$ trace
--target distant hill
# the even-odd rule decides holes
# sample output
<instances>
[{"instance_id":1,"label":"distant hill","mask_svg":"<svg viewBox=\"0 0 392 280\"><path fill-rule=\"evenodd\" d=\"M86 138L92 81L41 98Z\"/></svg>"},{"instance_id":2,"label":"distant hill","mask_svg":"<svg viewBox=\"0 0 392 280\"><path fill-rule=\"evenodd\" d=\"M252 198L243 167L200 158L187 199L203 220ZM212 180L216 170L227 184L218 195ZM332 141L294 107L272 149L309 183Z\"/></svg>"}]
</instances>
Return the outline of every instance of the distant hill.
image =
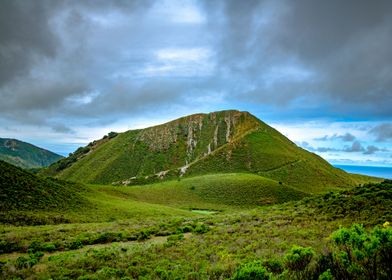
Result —
<instances>
[{"instance_id":1,"label":"distant hill","mask_svg":"<svg viewBox=\"0 0 392 280\"><path fill-rule=\"evenodd\" d=\"M55 162L63 157L50 151L35 146L31 144L14 139L0 138L0 160L2 160L17 166L24 168L36 168L45 167Z\"/></svg>"},{"instance_id":2,"label":"distant hill","mask_svg":"<svg viewBox=\"0 0 392 280\"><path fill-rule=\"evenodd\" d=\"M102 139L92 142L87 146L79 149L69 157L52 164L44 173L54 175L60 178L89 183L112 184L122 184L127 185L153 182L161 180L209 174L224 173L253 173L296 188L309 193L324 191L328 189L354 185L364 182L363 178L353 176L332 166L320 157L297 146L283 135L274 129L247 112L231 110L202 114L197 114L188 116L160 125L144 129L132 130L122 133L111 133Z\"/></svg>"}]
</instances>

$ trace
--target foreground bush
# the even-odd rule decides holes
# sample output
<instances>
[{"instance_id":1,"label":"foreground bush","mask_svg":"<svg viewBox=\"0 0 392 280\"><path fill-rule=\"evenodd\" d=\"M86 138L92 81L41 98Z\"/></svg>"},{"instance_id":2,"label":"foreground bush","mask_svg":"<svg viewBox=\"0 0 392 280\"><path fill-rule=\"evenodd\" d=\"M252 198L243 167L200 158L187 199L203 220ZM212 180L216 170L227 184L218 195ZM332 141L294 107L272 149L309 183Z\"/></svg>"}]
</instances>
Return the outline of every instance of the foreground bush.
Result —
<instances>
[{"instance_id":1,"label":"foreground bush","mask_svg":"<svg viewBox=\"0 0 392 280\"><path fill-rule=\"evenodd\" d=\"M234 274L232 279L237 280L257 280L270 279L270 273L262 266L261 262L257 261L253 261L253 262L246 263L240 266Z\"/></svg>"},{"instance_id":2,"label":"foreground bush","mask_svg":"<svg viewBox=\"0 0 392 280\"><path fill-rule=\"evenodd\" d=\"M355 224L348 228L342 228L332 234L332 238L336 246L336 250L333 255L334 259L332 270L333 275L338 279L346 278L353 279L391 279L392 271L392 228L386 223L384 227L380 227L376 226L372 231L367 232L362 225Z\"/></svg>"}]
</instances>

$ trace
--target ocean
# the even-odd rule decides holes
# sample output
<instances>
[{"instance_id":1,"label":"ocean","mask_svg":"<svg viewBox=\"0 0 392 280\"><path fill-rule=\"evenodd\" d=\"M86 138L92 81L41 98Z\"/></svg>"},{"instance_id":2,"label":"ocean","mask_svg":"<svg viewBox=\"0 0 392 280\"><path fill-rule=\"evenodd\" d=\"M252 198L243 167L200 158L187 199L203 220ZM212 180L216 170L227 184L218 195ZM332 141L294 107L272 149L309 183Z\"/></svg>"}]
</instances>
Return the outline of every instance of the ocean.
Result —
<instances>
[{"instance_id":1,"label":"ocean","mask_svg":"<svg viewBox=\"0 0 392 280\"><path fill-rule=\"evenodd\" d=\"M392 167L386 167L366 166L345 165L333 165L336 167L344 170L347 172L372 176L390 179L392 179Z\"/></svg>"}]
</instances>

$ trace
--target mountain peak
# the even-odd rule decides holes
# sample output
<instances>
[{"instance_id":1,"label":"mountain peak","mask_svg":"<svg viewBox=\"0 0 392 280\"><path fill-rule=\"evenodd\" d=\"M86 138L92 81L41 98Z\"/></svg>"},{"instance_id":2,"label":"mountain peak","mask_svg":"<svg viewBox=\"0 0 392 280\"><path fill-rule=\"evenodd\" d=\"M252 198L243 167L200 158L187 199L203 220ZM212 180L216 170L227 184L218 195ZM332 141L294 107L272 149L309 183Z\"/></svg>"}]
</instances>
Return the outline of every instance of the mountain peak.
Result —
<instances>
[{"instance_id":1,"label":"mountain peak","mask_svg":"<svg viewBox=\"0 0 392 280\"><path fill-rule=\"evenodd\" d=\"M221 173L250 172L297 187L315 188L319 191L331 186L347 185L353 182L347 174L334 168L321 158L298 147L284 136L249 113L236 110L227 110L204 114L195 114L187 116L159 125L143 129L126 131L112 138L107 137L99 141L95 141L85 148L81 148L70 157L57 162L48 169L48 174L55 174L62 178L91 183L135 184L153 182L157 180L215 173Z\"/></svg>"},{"instance_id":2,"label":"mountain peak","mask_svg":"<svg viewBox=\"0 0 392 280\"><path fill-rule=\"evenodd\" d=\"M151 127L141 130L138 139L147 145L151 151L158 152L162 152L168 150L172 145L180 143L185 140L186 158L185 162L188 163L193 161L210 153L219 147L233 140L250 131L258 128L260 123L256 118L247 112L242 112L235 110L226 110L204 114L200 113L186 116L157 126Z\"/></svg>"}]
</instances>

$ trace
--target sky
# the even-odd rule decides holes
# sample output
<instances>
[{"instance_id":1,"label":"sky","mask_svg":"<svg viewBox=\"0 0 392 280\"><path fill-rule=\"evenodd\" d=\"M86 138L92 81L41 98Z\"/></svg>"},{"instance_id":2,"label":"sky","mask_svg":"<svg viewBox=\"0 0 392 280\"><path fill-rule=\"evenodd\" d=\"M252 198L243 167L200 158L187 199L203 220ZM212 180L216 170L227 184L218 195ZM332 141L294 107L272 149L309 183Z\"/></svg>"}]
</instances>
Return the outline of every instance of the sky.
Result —
<instances>
[{"instance_id":1,"label":"sky","mask_svg":"<svg viewBox=\"0 0 392 280\"><path fill-rule=\"evenodd\" d=\"M392 1L336 0L325 1L303 0L220 1L216 0L195 1L187 0L154 1L66 0L1 0L0 5L0 137L20 139L65 155L111 131L123 132L130 129L143 128L194 113L231 109L247 111L274 127L302 147L323 157L334 164L346 164L392 166Z\"/></svg>"}]
</instances>

